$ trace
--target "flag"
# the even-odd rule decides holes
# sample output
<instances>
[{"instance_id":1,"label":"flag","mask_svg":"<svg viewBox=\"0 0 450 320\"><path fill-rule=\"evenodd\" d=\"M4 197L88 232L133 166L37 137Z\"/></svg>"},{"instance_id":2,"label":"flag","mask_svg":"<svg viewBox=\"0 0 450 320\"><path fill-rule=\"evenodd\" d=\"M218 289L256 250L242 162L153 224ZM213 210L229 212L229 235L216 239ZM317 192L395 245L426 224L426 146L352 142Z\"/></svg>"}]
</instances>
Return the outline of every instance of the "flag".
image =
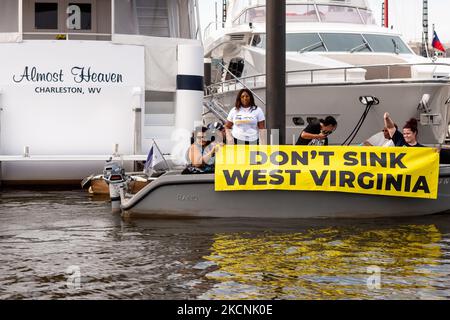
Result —
<instances>
[{"instance_id":1,"label":"flag","mask_svg":"<svg viewBox=\"0 0 450 320\"><path fill-rule=\"evenodd\" d=\"M153 141L152 145L149 151L146 162L144 168L144 172L148 172L150 170L156 171L167 170L169 169L168 165L163 155L157 145L155 141Z\"/></svg>"},{"instance_id":2,"label":"flag","mask_svg":"<svg viewBox=\"0 0 450 320\"><path fill-rule=\"evenodd\" d=\"M440 41L438 37L436 32L434 31L433 35L432 46L434 48L439 51L444 52L446 52L446 50Z\"/></svg>"},{"instance_id":3,"label":"flag","mask_svg":"<svg viewBox=\"0 0 450 320\"><path fill-rule=\"evenodd\" d=\"M154 145L153 143L149 151L146 162L145 163L144 169L146 170L151 167L153 167L154 163L153 162Z\"/></svg>"}]
</instances>

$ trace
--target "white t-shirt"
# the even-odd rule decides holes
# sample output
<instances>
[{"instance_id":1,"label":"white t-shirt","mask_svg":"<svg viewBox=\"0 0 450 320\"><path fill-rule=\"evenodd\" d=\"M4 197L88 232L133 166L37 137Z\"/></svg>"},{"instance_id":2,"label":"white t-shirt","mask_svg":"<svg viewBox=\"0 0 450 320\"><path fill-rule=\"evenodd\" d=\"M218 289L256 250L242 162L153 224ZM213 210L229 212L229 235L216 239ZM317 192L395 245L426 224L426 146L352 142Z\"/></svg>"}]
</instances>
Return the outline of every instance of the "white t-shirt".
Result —
<instances>
[{"instance_id":1,"label":"white t-shirt","mask_svg":"<svg viewBox=\"0 0 450 320\"><path fill-rule=\"evenodd\" d=\"M258 138L258 122L265 121L265 117L263 112L261 108L257 107L256 108L252 107L244 108L242 107L238 110L234 107L230 112L227 118L227 120L233 123L232 132L232 136L237 139L245 141L256 141Z\"/></svg>"},{"instance_id":2,"label":"white t-shirt","mask_svg":"<svg viewBox=\"0 0 450 320\"><path fill-rule=\"evenodd\" d=\"M367 142L369 143L373 146L383 146L385 147L394 146L394 144L392 140L390 139L386 139L383 132L378 132L380 133L375 134L368 139Z\"/></svg>"}]
</instances>

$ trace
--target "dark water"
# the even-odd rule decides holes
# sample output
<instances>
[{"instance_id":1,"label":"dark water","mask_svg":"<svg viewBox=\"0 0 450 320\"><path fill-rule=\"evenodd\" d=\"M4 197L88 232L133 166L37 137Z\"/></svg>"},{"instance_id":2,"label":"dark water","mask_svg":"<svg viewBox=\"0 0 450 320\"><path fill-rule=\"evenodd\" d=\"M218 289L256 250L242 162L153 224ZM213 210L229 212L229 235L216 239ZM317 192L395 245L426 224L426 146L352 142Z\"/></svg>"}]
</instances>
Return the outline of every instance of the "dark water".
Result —
<instances>
[{"instance_id":1,"label":"dark water","mask_svg":"<svg viewBox=\"0 0 450 320\"><path fill-rule=\"evenodd\" d=\"M0 201L0 299L450 299L450 214L410 219L344 220L271 220L237 219L160 220L143 220L123 221L111 212L107 200L90 198L84 191L28 191L2 190Z\"/></svg>"}]
</instances>

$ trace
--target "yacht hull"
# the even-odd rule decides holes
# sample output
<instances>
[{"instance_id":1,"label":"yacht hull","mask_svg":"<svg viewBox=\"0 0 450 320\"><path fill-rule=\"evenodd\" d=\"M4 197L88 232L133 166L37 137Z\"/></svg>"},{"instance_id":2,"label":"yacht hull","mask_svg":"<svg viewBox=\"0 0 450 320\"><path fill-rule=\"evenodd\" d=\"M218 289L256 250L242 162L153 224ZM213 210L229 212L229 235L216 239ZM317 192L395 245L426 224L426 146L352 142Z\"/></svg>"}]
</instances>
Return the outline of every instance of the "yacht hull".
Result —
<instances>
[{"instance_id":1,"label":"yacht hull","mask_svg":"<svg viewBox=\"0 0 450 320\"><path fill-rule=\"evenodd\" d=\"M398 197L365 195L348 193L327 192L289 191L250 191L218 192L214 191L214 175L186 175L176 174L163 176L145 187L133 197L127 201L122 200L122 209L124 218L161 217L167 218L184 217L226 217L281 218L365 218L418 216L438 213L450 210L450 167L441 167L437 200L421 199Z\"/></svg>"},{"instance_id":2,"label":"yacht hull","mask_svg":"<svg viewBox=\"0 0 450 320\"><path fill-rule=\"evenodd\" d=\"M385 112L389 112L400 128L410 117L419 118L422 111L417 109L424 95L430 95L428 105L431 114L441 114L440 124L431 126L419 125L419 139L421 143L428 144L443 143L448 129L449 115L447 100L450 95L450 82L445 80L413 81L402 81L385 81L357 83L317 84L288 84L286 88L286 143L291 144L296 141L300 133L306 127L308 118L322 118L332 114L338 121L338 128L329 138L329 144L342 144L355 128L365 109L364 105L360 103L359 96L372 96L379 99L379 105L372 106L363 125L353 141L353 144L360 144L375 133L379 132L384 127L383 116ZM238 83L237 89L229 88L231 90L216 93L212 96L206 96L205 101L215 97L224 107L225 111L229 111L235 102L236 96L240 88ZM265 101L266 88L255 86L252 90ZM255 98L255 103L265 110L265 106ZM298 118L302 120L301 124L293 122ZM213 122L212 117L205 122Z\"/></svg>"}]
</instances>

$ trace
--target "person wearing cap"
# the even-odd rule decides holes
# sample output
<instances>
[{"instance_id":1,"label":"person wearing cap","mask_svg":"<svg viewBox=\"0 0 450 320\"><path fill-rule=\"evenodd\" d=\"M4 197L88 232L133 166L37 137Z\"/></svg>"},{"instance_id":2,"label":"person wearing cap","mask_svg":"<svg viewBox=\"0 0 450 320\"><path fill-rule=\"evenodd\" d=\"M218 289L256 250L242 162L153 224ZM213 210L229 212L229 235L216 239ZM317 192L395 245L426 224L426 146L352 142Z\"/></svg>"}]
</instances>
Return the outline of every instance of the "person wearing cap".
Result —
<instances>
[{"instance_id":1,"label":"person wearing cap","mask_svg":"<svg viewBox=\"0 0 450 320\"><path fill-rule=\"evenodd\" d=\"M211 137L210 141L212 142L216 141L225 143L226 141L225 137L226 133L225 134L225 129L224 125L220 122L214 122L209 124L208 123L207 129L208 127L208 131Z\"/></svg>"},{"instance_id":2,"label":"person wearing cap","mask_svg":"<svg viewBox=\"0 0 450 320\"><path fill-rule=\"evenodd\" d=\"M381 131L375 134L365 141L362 145L365 146L379 146L388 147L395 146L389 133L389 131L385 126ZM394 125L397 130L398 128L396 124L395 123Z\"/></svg>"}]
</instances>

